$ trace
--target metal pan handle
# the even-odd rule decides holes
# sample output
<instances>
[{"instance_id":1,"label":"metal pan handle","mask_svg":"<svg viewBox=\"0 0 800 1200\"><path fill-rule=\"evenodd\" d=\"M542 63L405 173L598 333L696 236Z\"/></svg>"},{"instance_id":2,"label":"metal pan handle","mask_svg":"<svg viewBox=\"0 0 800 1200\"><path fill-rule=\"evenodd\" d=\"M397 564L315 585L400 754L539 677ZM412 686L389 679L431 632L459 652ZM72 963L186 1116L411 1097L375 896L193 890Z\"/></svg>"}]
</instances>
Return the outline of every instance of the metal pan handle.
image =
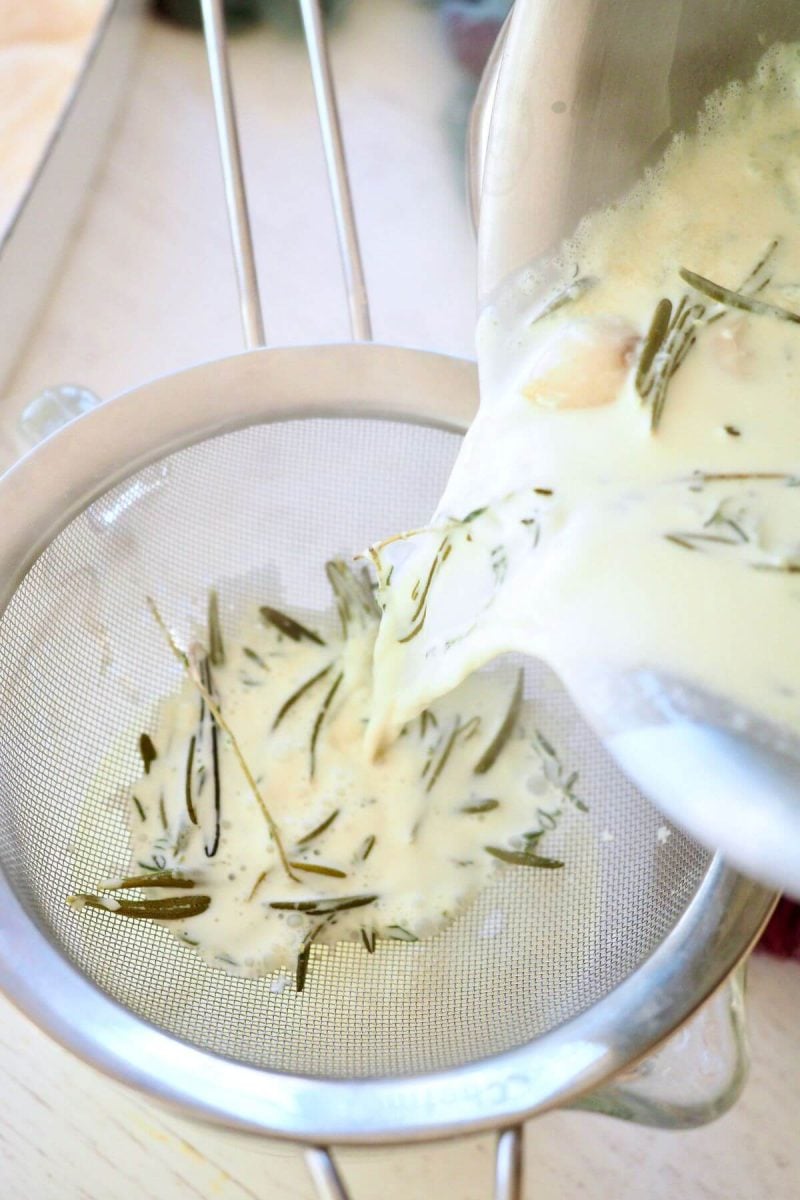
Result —
<instances>
[{"instance_id":1,"label":"metal pan handle","mask_svg":"<svg viewBox=\"0 0 800 1200\"><path fill-rule=\"evenodd\" d=\"M220 154L245 343L249 350L265 345L262 313L227 48L227 39L222 0L202 0L203 23L210 72ZM303 21L337 230L352 336L355 341L371 341L372 335L368 299L343 142L323 20L318 0L300 0Z\"/></svg>"},{"instance_id":2,"label":"metal pan handle","mask_svg":"<svg viewBox=\"0 0 800 1200\"><path fill-rule=\"evenodd\" d=\"M334 209L342 268L347 295L351 333L354 341L372 341L372 333L368 299L343 140L323 18L318 0L299 0L314 88L317 111L325 155L328 180Z\"/></svg>"},{"instance_id":3,"label":"metal pan handle","mask_svg":"<svg viewBox=\"0 0 800 1200\"><path fill-rule=\"evenodd\" d=\"M220 155L245 344L249 350L265 346L265 336L242 162L227 48L227 37L222 0L202 0L203 25L210 73Z\"/></svg>"},{"instance_id":4,"label":"metal pan handle","mask_svg":"<svg viewBox=\"0 0 800 1200\"><path fill-rule=\"evenodd\" d=\"M523 1175L523 1129L521 1124L501 1130L498 1135L496 1152L494 1200L521 1200ZM316 1188L320 1200L351 1200L328 1148L320 1147L310 1147L305 1152L306 1165Z\"/></svg>"}]
</instances>

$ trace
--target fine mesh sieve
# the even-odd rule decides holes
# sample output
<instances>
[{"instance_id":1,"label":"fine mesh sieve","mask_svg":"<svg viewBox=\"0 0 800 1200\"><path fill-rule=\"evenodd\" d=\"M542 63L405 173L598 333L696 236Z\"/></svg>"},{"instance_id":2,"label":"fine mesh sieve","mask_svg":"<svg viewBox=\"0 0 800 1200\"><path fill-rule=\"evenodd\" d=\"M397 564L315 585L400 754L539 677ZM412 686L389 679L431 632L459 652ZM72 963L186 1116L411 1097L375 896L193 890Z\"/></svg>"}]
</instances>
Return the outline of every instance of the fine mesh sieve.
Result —
<instances>
[{"instance_id":1,"label":"fine mesh sieve","mask_svg":"<svg viewBox=\"0 0 800 1200\"><path fill-rule=\"evenodd\" d=\"M419 1138L514 1125L526 1114L575 1099L647 1053L705 1000L744 955L769 911L771 898L674 830L664 841L662 819L611 764L552 673L526 663L526 689L541 728L580 776L589 811L564 825L548 844L568 862L560 874L508 870L450 929L420 945L382 945L372 958L355 945L315 948L304 993L216 973L159 927L67 910L65 896L129 865L122 793L139 772L135 737L179 676L143 600L151 592L180 637L201 617L209 585L218 588L228 629L245 604L257 600L318 611L329 606L322 562L427 518L443 485L476 398L471 364L399 348L354 345L257 351L159 380L106 404L44 444L0 482L0 681L4 717L0 731L0 981L13 999L55 1037L109 1073L193 1115L311 1143ZM315 1149L309 1161L326 1196L346 1196L326 1153ZM511 1148L501 1195L519 1195Z\"/></svg>"},{"instance_id":2,"label":"fine mesh sieve","mask_svg":"<svg viewBox=\"0 0 800 1200\"><path fill-rule=\"evenodd\" d=\"M13 885L75 964L110 995L144 1018L187 1041L262 1068L340 1078L413 1074L456 1066L521 1046L602 999L653 952L689 905L708 869L708 856L677 832L662 844L657 835L664 822L612 765L552 674L534 664L526 671L537 724L580 778L591 809L549 837L549 851L567 859L563 873L508 871L450 929L417 947L383 943L372 958L357 944L314 949L307 987L301 994L214 971L161 927L68 910L63 898L130 868L124 790L142 771L136 743L160 697L179 685L179 672L144 604L150 593L186 641L202 615L209 586L217 588L231 628L241 603L261 599L290 608L329 608L322 565L332 551L346 552L375 536L418 524L432 507L456 452L458 436L409 423L332 417L266 424L212 438L163 459L98 498L56 537L25 576L0 622L0 675L4 680L2 859Z\"/></svg>"},{"instance_id":3,"label":"fine mesh sieve","mask_svg":"<svg viewBox=\"0 0 800 1200\"><path fill-rule=\"evenodd\" d=\"M143 601L149 590L182 637L202 615L208 586L218 587L229 629L243 603L265 598L292 607L328 608L321 566L324 557L420 519L429 508L452 462L476 386L469 364L383 346L331 347L257 352L185 372L120 397L52 438L0 482L0 504L9 516L0 539L0 672L4 712L0 790L0 977L8 993L47 1030L104 1070L198 1116L314 1142L422 1137L511 1123L523 1114L577 1097L649 1051L712 992L746 951L770 908L770 895L722 866L676 830L664 842L661 818L612 765L552 674L531 663L526 687L542 729L580 774L589 810L553 836L552 848L568 861L562 874L508 870L449 930L421 945L384 945L370 958L357 945L315 949L304 993L213 972L162 929L66 909L64 896L128 865L122 791L137 774L136 735L178 676Z\"/></svg>"}]
</instances>

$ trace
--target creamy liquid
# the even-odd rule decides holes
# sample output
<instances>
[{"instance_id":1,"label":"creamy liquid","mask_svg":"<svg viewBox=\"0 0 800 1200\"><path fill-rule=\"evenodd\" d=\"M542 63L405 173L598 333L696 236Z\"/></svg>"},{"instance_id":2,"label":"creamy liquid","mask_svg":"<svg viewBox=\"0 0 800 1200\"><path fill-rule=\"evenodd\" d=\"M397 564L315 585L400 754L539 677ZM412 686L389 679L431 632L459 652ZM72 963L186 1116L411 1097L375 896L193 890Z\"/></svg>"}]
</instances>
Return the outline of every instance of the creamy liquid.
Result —
<instances>
[{"instance_id":1,"label":"creamy liquid","mask_svg":"<svg viewBox=\"0 0 800 1200\"><path fill-rule=\"evenodd\" d=\"M675 141L657 170L621 205L588 218L562 256L564 289L549 306L533 299L539 279L532 271L515 280L480 320L478 337L483 399L429 530L374 548L385 612L376 649L376 703L370 734L372 747L389 743L403 723L495 655L514 649L546 659L583 699L593 680L654 669L790 730L798 728L800 661L800 326L771 313L753 314L713 300L680 277L680 267L773 305L800 312L800 51L794 46L772 50L749 85L731 87L710 100L695 136ZM668 297L676 314L684 296L693 337L666 388L660 420L652 428L653 400L637 391L636 378L656 305ZM665 341L651 371L664 370L671 359Z\"/></svg>"},{"instance_id":2,"label":"creamy liquid","mask_svg":"<svg viewBox=\"0 0 800 1200\"><path fill-rule=\"evenodd\" d=\"M195 881L195 888L180 895L211 897L205 913L166 924L211 964L237 974L254 977L294 963L310 936L318 943L354 938L374 947L374 938L414 941L441 930L504 865L486 848L546 855L537 835L554 827L564 811L582 805L573 792L576 783L522 710L497 760L486 771L475 770L504 723L516 685L507 673L473 677L413 722L379 761L369 761L363 747L371 704L371 662L378 617L370 589L354 592L351 579L346 618L347 638L324 631L324 644L283 634L256 611L236 638L225 637L224 664L212 668L213 691L276 824L296 880L288 878L262 813L223 731L218 734L219 826L208 713L204 721L199 693L188 677L180 692L164 701L150 733L156 756L131 791L129 815L133 874L174 871ZM310 902L326 911L348 896L368 899L357 907L317 914L272 906ZM122 896L137 894L105 890L103 904L113 912ZM148 900L178 895L174 888L147 888ZM319 675L281 717L287 699ZM340 872L337 876L315 873L314 868ZM317 730L312 769L311 746L315 726ZM187 800L187 772L190 780L191 812Z\"/></svg>"}]
</instances>

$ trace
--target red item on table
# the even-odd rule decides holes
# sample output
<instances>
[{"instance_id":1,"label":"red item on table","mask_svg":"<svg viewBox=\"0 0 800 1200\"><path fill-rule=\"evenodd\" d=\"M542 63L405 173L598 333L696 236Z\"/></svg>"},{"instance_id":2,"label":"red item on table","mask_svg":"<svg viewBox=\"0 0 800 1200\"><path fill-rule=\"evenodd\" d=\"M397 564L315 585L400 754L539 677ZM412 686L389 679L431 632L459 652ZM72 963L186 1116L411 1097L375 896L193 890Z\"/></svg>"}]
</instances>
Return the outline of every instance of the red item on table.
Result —
<instances>
[{"instance_id":1,"label":"red item on table","mask_svg":"<svg viewBox=\"0 0 800 1200\"><path fill-rule=\"evenodd\" d=\"M800 960L800 903L787 897L781 897L759 943L757 949L781 958L795 958Z\"/></svg>"}]
</instances>

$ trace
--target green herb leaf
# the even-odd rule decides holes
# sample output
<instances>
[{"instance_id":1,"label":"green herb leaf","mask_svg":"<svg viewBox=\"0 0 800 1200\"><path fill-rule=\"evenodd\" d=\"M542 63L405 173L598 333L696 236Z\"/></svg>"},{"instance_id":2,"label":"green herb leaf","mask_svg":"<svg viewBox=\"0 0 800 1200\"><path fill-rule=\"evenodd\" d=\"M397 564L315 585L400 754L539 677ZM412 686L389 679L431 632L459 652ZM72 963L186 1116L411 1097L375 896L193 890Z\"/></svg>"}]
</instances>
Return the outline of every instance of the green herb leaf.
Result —
<instances>
[{"instance_id":1,"label":"green herb leaf","mask_svg":"<svg viewBox=\"0 0 800 1200\"><path fill-rule=\"evenodd\" d=\"M266 879L269 873L267 870L263 870L259 875L254 884L246 900L250 902L255 898L256 894L263 883Z\"/></svg>"},{"instance_id":2,"label":"green herb leaf","mask_svg":"<svg viewBox=\"0 0 800 1200\"><path fill-rule=\"evenodd\" d=\"M213 789L213 833L210 844L206 842L204 848L207 857L214 857L218 851L221 837L221 779L219 755L218 724L215 714L219 712L219 703L212 674L210 658L206 655L201 662L199 668L200 679L207 695L212 700L213 706L208 703L204 695L201 699L200 726L198 736L210 740Z\"/></svg>"},{"instance_id":3,"label":"green herb leaf","mask_svg":"<svg viewBox=\"0 0 800 1200\"><path fill-rule=\"evenodd\" d=\"M678 534L669 533L664 535L665 539L681 547L691 551L695 551L699 548L692 542Z\"/></svg>"},{"instance_id":4,"label":"green herb leaf","mask_svg":"<svg viewBox=\"0 0 800 1200\"><path fill-rule=\"evenodd\" d=\"M327 898L323 898L295 901L276 901L270 902L270 907L277 910L302 912L311 915L324 915L365 906L373 903L378 899L378 895L364 895Z\"/></svg>"},{"instance_id":5,"label":"green herb leaf","mask_svg":"<svg viewBox=\"0 0 800 1200\"><path fill-rule=\"evenodd\" d=\"M140 735L139 742L139 748L140 754L143 764L145 775L149 775L151 766L158 756L156 748L148 733L145 732Z\"/></svg>"},{"instance_id":6,"label":"green herb leaf","mask_svg":"<svg viewBox=\"0 0 800 1200\"><path fill-rule=\"evenodd\" d=\"M306 980L311 948L312 944L324 927L327 922L323 921L311 930L306 936L302 944L301 949L298 955L296 969L296 990L298 993L303 991Z\"/></svg>"},{"instance_id":7,"label":"green herb leaf","mask_svg":"<svg viewBox=\"0 0 800 1200\"><path fill-rule=\"evenodd\" d=\"M316 766L316 752L319 736L327 713L343 680L343 673L339 673L327 694L319 711L312 730L310 745L310 758L309 769L310 779L314 778Z\"/></svg>"},{"instance_id":8,"label":"green herb leaf","mask_svg":"<svg viewBox=\"0 0 800 1200\"><path fill-rule=\"evenodd\" d=\"M137 888L168 887L192 889L196 886L196 880L172 871L166 870L142 875L128 876L116 881L107 882L99 885L98 890L105 891L112 891Z\"/></svg>"},{"instance_id":9,"label":"green herb leaf","mask_svg":"<svg viewBox=\"0 0 800 1200\"><path fill-rule=\"evenodd\" d=\"M222 666L225 662L225 650L219 614L219 604L217 591L212 589L209 593L208 600L208 618L207 616L210 661L215 666Z\"/></svg>"},{"instance_id":10,"label":"green herb leaf","mask_svg":"<svg viewBox=\"0 0 800 1200\"><path fill-rule=\"evenodd\" d=\"M312 687L329 673L333 665L331 663L304 682L295 692L291 694L281 707L276 716L273 722L272 729L276 729L287 714L292 708Z\"/></svg>"},{"instance_id":11,"label":"green herb leaf","mask_svg":"<svg viewBox=\"0 0 800 1200\"><path fill-rule=\"evenodd\" d=\"M264 660L255 650L247 646L242 646L242 653L249 659L265 671L269 670L267 663Z\"/></svg>"},{"instance_id":12,"label":"green herb leaf","mask_svg":"<svg viewBox=\"0 0 800 1200\"><path fill-rule=\"evenodd\" d=\"M347 878L346 872L335 868L319 864L300 861L293 861L289 863L293 869L336 878Z\"/></svg>"},{"instance_id":13,"label":"green herb leaf","mask_svg":"<svg viewBox=\"0 0 800 1200\"><path fill-rule=\"evenodd\" d=\"M380 618L380 611L373 591L371 579L367 569L355 573L344 560L336 559L325 564L326 574L333 593L339 615L343 635L346 640L350 635L351 629L356 620L362 629L374 624Z\"/></svg>"},{"instance_id":14,"label":"green herb leaf","mask_svg":"<svg viewBox=\"0 0 800 1200\"><path fill-rule=\"evenodd\" d=\"M571 282L565 284L558 288L531 320L530 325L532 326L550 316L567 304L577 299L596 282L595 278L590 276L575 277Z\"/></svg>"},{"instance_id":15,"label":"green herb leaf","mask_svg":"<svg viewBox=\"0 0 800 1200\"><path fill-rule=\"evenodd\" d=\"M518 720L523 700L524 686L524 673L521 668L518 673L510 703L503 720L496 734L474 767L474 773L479 775L487 773L493 766L502 752L513 732Z\"/></svg>"},{"instance_id":16,"label":"green herb leaf","mask_svg":"<svg viewBox=\"0 0 800 1200\"><path fill-rule=\"evenodd\" d=\"M265 605L258 610L266 624L271 625L284 635L296 642L307 640L321 646L326 644L318 633L304 626L298 621L273 607Z\"/></svg>"},{"instance_id":17,"label":"green herb leaf","mask_svg":"<svg viewBox=\"0 0 800 1200\"><path fill-rule=\"evenodd\" d=\"M185 802L187 813L192 824L198 826L198 820L193 801L193 771L196 742L196 735L192 735L190 739L185 774Z\"/></svg>"},{"instance_id":18,"label":"green herb leaf","mask_svg":"<svg viewBox=\"0 0 800 1200\"><path fill-rule=\"evenodd\" d=\"M78 894L68 898L68 903L74 908L92 907L109 913L114 916L143 919L162 920L183 920L200 915L209 908L211 901L209 896L205 895L182 896L138 901L122 898L105 900L93 894Z\"/></svg>"},{"instance_id":19,"label":"green herb leaf","mask_svg":"<svg viewBox=\"0 0 800 1200\"><path fill-rule=\"evenodd\" d=\"M641 349L635 381L636 390L641 395L656 355L663 343L669 329L673 308L672 303L668 298L660 300L654 312L649 329Z\"/></svg>"},{"instance_id":20,"label":"green herb leaf","mask_svg":"<svg viewBox=\"0 0 800 1200\"><path fill-rule=\"evenodd\" d=\"M340 813L340 809L336 809L317 826L297 841L297 847L306 846L329 828Z\"/></svg>"},{"instance_id":21,"label":"green herb leaf","mask_svg":"<svg viewBox=\"0 0 800 1200\"><path fill-rule=\"evenodd\" d=\"M459 812L463 814L480 814L492 811L499 807L499 800L490 798L483 800L472 802L462 807Z\"/></svg>"},{"instance_id":22,"label":"green herb leaf","mask_svg":"<svg viewBox=\"0 0 800 1200\"><path fill-rule=\"evenodd\" d=\"M407 942L418 942L420 939L414 934L403 927L396 925L390 925L387 929L392 940Z\"/></svg>"},{"instance_id":23,"label":"green herb leaf","mask_svg":"<svg viewBox=\"0 0 800 1200\"><path fill-rule=\"evenodd\" d=\"M450 535L446 534L436 551L424 583L420 580L417 580L412 591L412 600L416 600L416 607L410 619L412 628L406 635L398 640L401 644L411 641L423 628L427 615L427 601L434 578L442 565L447 559L452 549Z\"/></svg>"},{"instance_id":24,"label":"green herb leaf","mask_svg":"<svg viewBox=\"0 0 800 1200\"><path fill-rule=\"evenodd\" d=\"M771 316L786 321L800 324L800 315L783 307L766 302L755 297L723 286L685 268L680 268L679 273L682 279L696 290L721 304L757 315Z\"/></svg>"},{"instance_id":25,"label":"green herb leaf","mask_svg":"<svg viewBox=\"0 0 800 1200\"><path fill-rule=\"evenodd\" d=\"M516 851L498 847L486 846L485 851L499 860L512 865L548 869L561 869L564 865L563 861L545 857L526 851Z\"/></svg>"},{"instance_id":26,"label":"green herb leaf","mask_svg":"<svg viewBox=\"0 0 800 1200\"><path fill-rule=\"evenodd\" d=\"M791 561L784 563L756 563L752 564L754 569L765 572L772 572L788 574L795 574L800 573L800 562L795 562Z\"/></svg>"},{"instance_id":27,"label":"green herb leaf","mask_svg":"<svg viewBox=\"0 0 800 1200\"><path fill-rule=\"evenodd\" d=\"M488 505L483 506L475 509L468 513L465 517L461 518L461 524L467 524L472 522L484 514L488 509Z\"/></svg>"},{"instance_id":28,"label":"green herb leaf","mask_svg":"<svg viewBox=\"0 0 800 1200\"><path fill-rule=\"evenodd\" d=\"M425 738L429 724L433 729L438 729L438 720L433 712L428 709L424 709L420 714L420 737Z\"/></svg>"},{"instance_id":29,"label":"green herb leaf","mask_svg":"<svg viewBox=\"0 0 800 1200\"><path fill-rule=\"evenodd\" d=\"M480 717L475 716L462 725L460 721L460 717L456 717L451 731L444 743L444 747L428 779L425 791L430 793L448 762L457 741L468 741L477 731L480 725ZM423 770L423 777L427 772L433 760L429 757Z\"/></svg>"}]
</instances>

